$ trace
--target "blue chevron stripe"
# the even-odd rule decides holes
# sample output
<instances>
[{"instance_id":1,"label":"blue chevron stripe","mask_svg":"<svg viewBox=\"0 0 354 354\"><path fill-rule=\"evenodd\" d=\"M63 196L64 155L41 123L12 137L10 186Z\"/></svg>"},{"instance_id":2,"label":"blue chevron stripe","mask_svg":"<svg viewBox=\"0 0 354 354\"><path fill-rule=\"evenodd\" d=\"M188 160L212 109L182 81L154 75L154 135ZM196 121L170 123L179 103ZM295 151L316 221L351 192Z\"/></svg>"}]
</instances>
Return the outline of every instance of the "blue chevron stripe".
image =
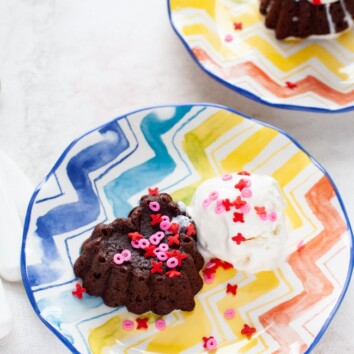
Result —
<instances>
[{"instance_id":1,"label":"blue chevron stripe","mask_svg":"<svg viewBox=\"0 0 354 354\"><path fill-rule=\"evenodd\" d=\"M172 128L177 123L185 117L188 112L192 109L192 106L181 106L176 108L175 114L170 119L161 119L156 113L152 112L145 116L141 123L141 129L145 137L147 142L154 152L155 156L147 161L123 173L116 179L105 186L104 190L107 198L110 202L115 216L124 216L129 213L131 206L128 202L129 198L135 194L143 190L156 184L175 170L176 164L172 157L170 156L166 147L162 140L162 135ZM136 176L144 176L141 180Z\"/></svg>"},{"instance_id":2,"label":"blue chevron stripe","mask_svg":"<svg viewBox=\"0 0 354 354\"><path fill-rule=\"evenodd\" d=\"M74 230L90 223L96 220L100 213L100 202L93 188L88 174L104 166L113 160L131 146L117 120L106 125L98 131L102 136L103 140L82 150L76 155L71 158L67 165L67 174L69 179L77 194L78 202L60 205L52 209L42 216L37 219L37 228L36 232L41 240L41 247L44 253L41 264L32 265L27 267L28 277L31 286L36 286L55 281L60 275L60 270L54 269L51 265L57 263L60 257L54 242L53 236ZM109 136L105 135L109 132Z\"/></svg>"},{"instance_id":3,"label":"blue chevron stripe","mask_svg":"<svg viewBox=\"0 0 354 354\"><path fill-rule=\"evenodd\" d=\"M56 175L56 173L53 173L52 178L54 178L58 187L59 191L58 193L53 195L49 197L44 197L46 198L36 200L36 202L34 203L38 204L43 203L49 200L55 199L62 196L63 194L63 192L60 184Z\"/></svg>"}]
</instances>

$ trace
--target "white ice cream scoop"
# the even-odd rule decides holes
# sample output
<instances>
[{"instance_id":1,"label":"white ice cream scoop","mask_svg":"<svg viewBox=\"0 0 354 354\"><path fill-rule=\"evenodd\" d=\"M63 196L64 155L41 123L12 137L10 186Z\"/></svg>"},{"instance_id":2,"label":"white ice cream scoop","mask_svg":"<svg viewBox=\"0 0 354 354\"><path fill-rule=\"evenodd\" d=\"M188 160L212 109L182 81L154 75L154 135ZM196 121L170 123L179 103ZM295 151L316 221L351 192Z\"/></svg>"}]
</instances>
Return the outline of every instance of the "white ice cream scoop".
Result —
<instances>
[{"instance_id":1,"label":"white ice cream scoop","mask_svg":"<svg viewBox=\"0 0 354 354\"><path fill-rule=\"evenodd\" d=\"M255 273L276 268L285 257L284 246L288 237L284 212L285 202L278 183L273 177L251 174L241 174L233 173L207 180L198 187L194 195L189 211L195 221L198 232L199 249L206 260L213 258L219 258L232 264L238 270Z\"/></svg>"},{"instance_id":2,"label":"white ice cream scoop","mask_svg":"<svg viewBox=\"0 0 354 354\"><path fill-rule=\"evenodd\" d=\"M6 297L1 279L0 280L0 332L0 338L2 338L6 336L11 330L13 326L13 316L10 310L10 308Z\"/></svg>"}]
</instances>

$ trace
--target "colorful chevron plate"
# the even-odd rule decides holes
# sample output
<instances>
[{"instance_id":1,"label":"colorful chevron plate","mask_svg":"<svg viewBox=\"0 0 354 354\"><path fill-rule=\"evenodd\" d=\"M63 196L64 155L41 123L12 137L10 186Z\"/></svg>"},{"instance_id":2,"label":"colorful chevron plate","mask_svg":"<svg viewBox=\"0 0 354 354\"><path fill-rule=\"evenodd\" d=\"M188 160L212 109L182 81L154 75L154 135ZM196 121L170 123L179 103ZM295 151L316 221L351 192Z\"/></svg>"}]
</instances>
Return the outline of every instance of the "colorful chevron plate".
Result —
<instances>
[{"instance_id":1,"label":"colorful chevron plate","mask_svg":"<svg viewBox=\"0 0 354 354\"><path fill-rule=\"evenodd\" d=\"M22 255L22 269L23 281L34 310L49 329L75 353L204 353L202 337L214 336L218 343L217 353L301 353L310 351L325 331L343 299L352 271L352 233L341 199L330 177L293 139L278 129L244 116L226 107L202 104L148 108L124 115L78 138L66 149L32 197L26 219ZM101 299L84 294L82 300L71 294L78 282L73 273L73 263L79 254L81 244L90 234L97 223L111 222L116 216L125 216L150 186L172 194L174 199L189 203L196 187L207 178L239 170L274 176L280 184L287 202L286 215L290 236L287 262L274 271L250 274L232 269L218 269L213 283L205 285L196 298L196 309L190 313L178 311L164 317L168 327L159 332L154 325L157 316L147 313L149 329L124 331L121 323L127 319L136 321L137 316L127 312L126 307L110 308L104 305ZM245 323L257 329L250 340L240 333ZM227 283L239 285L236 297L226 293ZM225 309L235 309L236 316L230 320L224 317Z\"/></svg>"},{"instance_id":2,"label":"colorful chevron plate","mask_svg":"<svg viewBox=\"0 0 354 354\"><path fill-rule=\"evenodd\" d=\"M194 60L208 74L228 87L256 101L272 106L283 108L325 112L334 112L354 110L354 29L333 40L315 39L284 41L276 40L273 32L265 28L263 18L259 11L259 0L169 0L169 13L172 26Z\"/></svg>"}]
</instances>

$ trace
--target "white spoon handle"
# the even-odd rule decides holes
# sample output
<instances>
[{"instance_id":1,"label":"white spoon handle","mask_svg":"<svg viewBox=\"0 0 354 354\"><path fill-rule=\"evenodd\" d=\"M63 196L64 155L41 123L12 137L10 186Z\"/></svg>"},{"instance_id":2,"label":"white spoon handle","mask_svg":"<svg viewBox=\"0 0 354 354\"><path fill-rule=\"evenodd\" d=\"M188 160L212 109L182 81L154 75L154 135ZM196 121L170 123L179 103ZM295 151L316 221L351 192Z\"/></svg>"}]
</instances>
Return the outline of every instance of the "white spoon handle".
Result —
<instances>
[{"instance_id":1,"label":"white spoon handle","mask_svg":"<svg viewBox=\"0 0 354 354\"><path fill-rule=\"evenodd\" d=\"M3 179L6 188L9 188L9 194L13 198L19 215L23 224L26 214L29 202L34 190L33 186L25 175L10 158L5 155L0 149L0 179Z\"/></svg>"},{"instance_id":2,"label":"white spoon handle","mask_svg":"<svg viewBox=\"0 0 354 354\"><path fill-rule=\"evenodd\" d=\"M11 281L17 281L21 280L20 265L20 255L22 239L22 234L23 230L21 222L19 218L15 204L13 199L9 197L5 186L0 177L0 253L0 275L5 279Z\"/></svg>"},{"instance_id":3,"label":"white spoon handle","mask_svg":"<svg viewBox=\"0 0 354 354\"><path fill-rule=\"evenodd\" d=\"M7 300L5 294L3 286L1 279L0 280L0 332L0 338L2 338L6 336L11 330L13 326L13 316L10 310L10 308Z\"/></svg>"}]
</instances>

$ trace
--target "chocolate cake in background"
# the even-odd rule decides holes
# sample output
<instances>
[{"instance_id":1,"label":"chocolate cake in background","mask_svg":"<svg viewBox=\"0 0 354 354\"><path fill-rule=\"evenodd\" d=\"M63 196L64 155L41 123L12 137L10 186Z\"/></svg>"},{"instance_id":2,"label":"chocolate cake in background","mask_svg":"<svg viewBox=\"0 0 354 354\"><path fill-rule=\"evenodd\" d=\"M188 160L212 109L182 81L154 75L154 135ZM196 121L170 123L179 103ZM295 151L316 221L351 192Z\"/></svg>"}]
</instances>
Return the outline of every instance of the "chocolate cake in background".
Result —
<instances>
[{"instance_id":1,"label":"chocolate cake in background","mask_svg":"<svg viewBox=\"0 0 354 354\"><path fill-rule=\"evenodd\" d=\"M338 34L343 32L348 29L353 25L354 13L354 0L260 0L260 11L265 17L265 26L270 29L274 30L277 39L284 39L289 37L296 38L304 38L312 36L334 37Z\"/></svg>"},{"instance_id":2,"label":"chocolate cake in background","mask_svg":"<svg viewBox=\"0 0 354 354\"><path fill-rule=\"evenodd\" d=\"M131 313L140 314L151 311L159 315L165 315L176 309L187 311L192 311L195 305L194 297L203 286L203 281L199 273L204 264L204 259L196 248L197 237L193 222L180 204L173 202L169 194L164 193L157 195L146 195L141 198L140 205L132 210L127 219L119 218L107 225L101 224L97 225L89 239L83 243L81 253L74 266L75 275L81 278L88 294L102 297L105 304L113 307L126 306Z\"/></svg>"}]
</instances>

